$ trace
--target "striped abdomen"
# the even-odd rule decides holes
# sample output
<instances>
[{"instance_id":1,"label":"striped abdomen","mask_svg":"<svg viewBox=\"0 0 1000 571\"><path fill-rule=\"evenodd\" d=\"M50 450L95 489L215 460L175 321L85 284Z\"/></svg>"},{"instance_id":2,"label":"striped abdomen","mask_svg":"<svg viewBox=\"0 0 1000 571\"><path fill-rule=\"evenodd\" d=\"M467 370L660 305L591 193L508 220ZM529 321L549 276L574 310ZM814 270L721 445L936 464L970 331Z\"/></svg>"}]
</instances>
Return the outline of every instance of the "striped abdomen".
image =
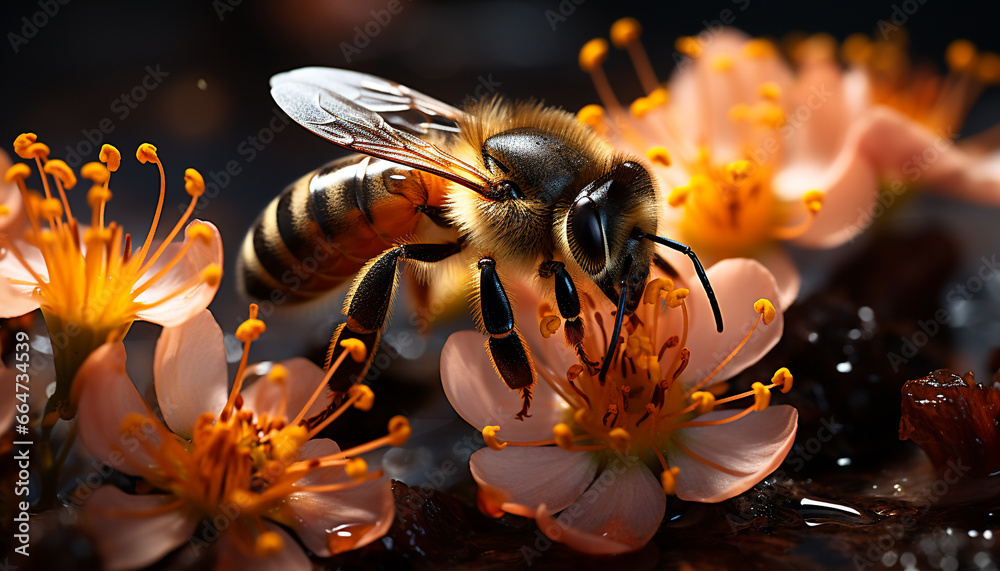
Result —
<instances>
[{"instance_id":1,"label":"striped abdomen","mask_svg":"<svg viewBox=\"0 0 1000 571\"><path fill-rule=\"evenodd\" d=\"M381 253L399 239L416 231L429 195L431 206L440 206L443 180L398 164L361 155L353 155L330 163L293 183L271 202L256 221L244 240L237 265L237 277L240 290L251 297L279 302L282 293L289 301L304 301L318 296L338 286L355 274L369 259Z\"/></svg>"}]
</instances>

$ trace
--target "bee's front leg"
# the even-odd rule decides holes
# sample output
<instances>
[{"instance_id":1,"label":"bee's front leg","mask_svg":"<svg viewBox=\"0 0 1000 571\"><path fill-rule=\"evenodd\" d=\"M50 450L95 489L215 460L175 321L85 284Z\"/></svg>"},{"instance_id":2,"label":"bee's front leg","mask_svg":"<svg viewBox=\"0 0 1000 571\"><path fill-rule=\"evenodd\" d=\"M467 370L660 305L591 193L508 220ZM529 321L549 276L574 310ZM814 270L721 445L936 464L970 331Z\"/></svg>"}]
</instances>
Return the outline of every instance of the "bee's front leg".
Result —
<instances>
[{"instance_id":1,"label":"bee's front leg","mask_svg":"<svg viewBox=\"0 0 1000 571\"><path fill-rule=\"evenodd\" d=\"M480 274L480 306L483 325L490 337L487 343L488 352L497 373L510 389L522 391L523 407L515 417L520 420L527 416L531 399L531 389L535 382L535 373L527 349L515 328L514 316L510 302L497 273L495 259L486 255L478 263Z\"/></svg>"},{"instance_id":2,"label":"bee's front leg","mask_svg":"<svg viewBox=\"0 0 1000 571\"><path fill-rule=\"evenodd\" d=\"M581 309L580 298L573 280L563 262L549 260L541 263L538 269L538 275L544 279L554 279L556 301L560 314L564 321L564 333L567 344L575 349L582 360L593 368L599 365L587 359L582 343L584 338L584 323L580 317Z\"/></svg>"}]
</instances>

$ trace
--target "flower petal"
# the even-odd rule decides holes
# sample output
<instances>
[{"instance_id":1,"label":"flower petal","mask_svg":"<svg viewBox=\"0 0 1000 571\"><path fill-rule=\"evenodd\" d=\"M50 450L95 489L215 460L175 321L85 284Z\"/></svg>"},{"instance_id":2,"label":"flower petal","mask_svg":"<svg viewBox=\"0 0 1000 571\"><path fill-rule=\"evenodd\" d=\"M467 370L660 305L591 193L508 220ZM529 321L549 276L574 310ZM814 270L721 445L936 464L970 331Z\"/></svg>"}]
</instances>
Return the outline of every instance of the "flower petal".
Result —
<instances>
[{"instance_id":1,"label":"flower petal","mask_svg":"<svg viewBox=\"0 0 1000 571\"><path fill-rule=\"evenodd\" d=\"M785 458L793 445L797 426L798 414L796 408L786 405L776 405L728 424L680 429L674 434L686 447L702 458L734 472L723 472L696 459L678 448L667 450L667 459L670 466L678 468L676 496L686 501L718 502L735 496L747 490L777 468ZM741 412L737 410L719 410L697 417L698 421L712 421L730 417Z\"/></svg>"},{"instance_id":2,"label":"flower petal","mask_svg":"<svg viewBox=\"0 0 1000 571\"><path fill-rule=\"evenodd\" d=\"M81 440L86 449L99 460L120 471L133 475L140 475L144 470L157 466L145 450L146 445L153 448L159 445L159 436L154 424L160 422L150 417L149 422L134 432L123 434L121 430L122 421L128 413L137 413L147 416L149 411L125 370L126 356L123 342L104 344L88 356L75 377L73 391L79 391L77 423Z\"/></svg>"},{"instance_id":3,"label":"flower petal","mask_svg":"<svg viewBox=\"0 0 1000 571\"><path fill-rule=\"evenodd\" d=\"M6 207L8 214L0 214L0 232L12 237L19 236L27 223L27 218L19 188L16 183L6 183L3 177L12 164L9 155L0 149L0 207Z\"/></svg>"},{"instance_id":4,"label":"flower petal","mask_svg":"<svg viewBox=\"0 0 1000 571\"><path fill-rule=\"evenodd\" d=\"M21 316L31 312L40 307L39 301L30 294L35 286L14 286L1 276L0 279L0 318L12 318ZM13 258L13 256L8 255L7 258Z\"/></svg>"},{"instance_id":5,"label":"flower petal","mask_svg":"<svg viewBox=\"0 0 1000 571\"><path fill-rule=\"evenodd\" d=\"M776 246L757 256L758 260L770 271L775 280L778 290L778 299L772 300L778 310L785 311L793 304L797 297L801 286L802 277L796 265L783 247Z\"/></svg>"},{"instance_id":6,"label":"flower petal","mask_svg":"<svg viewBox=\"0 0 1000 571\"><path fill-rule=\"evenodd\" d=\"M450 403L465 420L481 431L487 425L501 425L500 437L504 440L532 441L552 438L552 429L565 403L544 383L537 384L533 396L531 416L520 421L513 418L523 407L520 392L510 390L497 375L484 347L484 337L476 331L460 331L450 336L442 351L441 360L441 374L444 391Z\"/></svg>"},{"instance_id":7,"label":"flower petal","mask_svg":"<svg viewBox=\"0 0 1000 571\"><path fill-rule=\"evenodd\" d=\"M108 569L131 569L142 568L157 561L166 554L185 543L195 530L199 520L180 508L157 515L145 517L125 515L121 512L141 512L160 508L178 500L174 495L130 495L113 486L106 485L99 487L85 504L85 514L92 524L93 538L104 565Z\"/></svg>"},{"instance_id":8,"label":"flower petal","mask_svg":"<svg viewBox=\"0 0 1000 571\"><path fill-rule=\"evenodd\" d=\"M209 222L194 220L188 226L200 224L208 227L211 232L211 238L207 243L197 240L179 263L134 301L138 304L152 304L169 296L169 300L146 308L136 312L138 318L165 326L178 325L191 318L209 305L218 290L219 284L211 285L198 279L202 271L212 263L221 268L223 263L223 253L221 237L217 228ZM168 246L146 274L150 278L174 258L183 246L180 242ZM137 287L145 283L145 279L140 279Z\"/></svg>"},{"instance_id":9,"label":"flower petal","mask_svg":"<svg viewBox=\"0 0 1000 571\"><path fill-rule=\"evenodd\" d=\"M526 506L533 510L544 503L552 512L557 512L569 506L580 497L590 485L597 471L597 460L589 452L569 451L554 446L526 447L509 446L499 451L487 448L475 452L470 459L470 468L476 483L501 490L507 494L506 501Z\"/></svg>"},{"instance_id":10,"label":"flower petal","mask_svg":"<svg viewBox=\"0 0 1000 571\"><path fill-rule=\"evenodd\" d=\"M219 539L219 555L214 568L218 571L309 571L312 567L310 560L296 541L285 530L271 522L264 520L265 531L278 533L283 542L283 548L276 554L266 557L261 557L254 554L246 553L233 539L233 533L222 533Z\"/></svg>"},{"instance_id":11,"label":"flower petal","mask_svg":"<svg viewBox=\"0 0 1000 571\"><path fill-rule=\"evenodd\" d=\"M296 492L283 501L293 514L292 521L287 522L310 550L322 557L361 547L384 536L393 522L395 511L395 502L389 478L381 477L342 491L334 492ZM343 467L331 467L311 471L296 482L296 486L311 486L351 482ZM336 443L328 439L315 439L305 443L300 453L300 461L338 453L340 450Z\"/></svg>"},{"instance_id":12,"label":"flower petal","mask_svg":"<svg viewBox=\"0 0 1000 571\"><path fill-rule=\"evenodd\" d=\"M717 296L724 320L724 332L717 332L709 303L700 282L695 281L690 284L690 294L687 298L690 320L687 346L691 352L689 364L680 378L687 385L697 383L712 371L743 340L758 316L753 307L757 300L764 298L772 301L779 310L774 320L768 325L760 323L745 346L713 378L712 383L726 380L757 361L777 343L783 331L783 314L777 306L779 297L778 288L773 276L760 262L750 259L725 259L708 269L707 274Z\"/></svg>"},{"instance_id":13,"label":"flower petal","mask_svg":"<svg viewBox=\"0 0 1000 571\"><path fill-rule=\"evenodd\" d=\"M602 472L590 488L554 520L547 506L540 506L536 515L536 520L542 532L551 539L562 542L579 551L594 554L616 554L637 550L648 543L661 524L665 511L665 495L661 484L643 463L630 459L625 462L616 460Z\"/></svg>"},{"instance_id":14,"label":"flower petal","mask_svg":"<svg viewBox=\"0 0 1000 571\"><path fill-rule=\"evenodd\" d=\"M273 418L282 416L291 421L296 416L324 379L324 371L309 360L302 358L294 358L277 363L287 368L288 375L284 388L261 377L267 375L275 363L263 362L248 366L244 379L244 388L241 393L243 400L243 409L252 411L258 416L267 415ZM306 418L318 413L327 407L331 401L332 396L329 390L325 389L306 413ZM283 399L286 404L282 410Z\"/></svg>"},{"instance_id":15,"label":"flower petal","mask_svg":"<svg viewBox=\"0 0 1000 571\"><path fill-rule=\"evenodd\" d=\"M211 313L206 309L202 309L189 320L178 325L165 327L156 344L154 367L154 375L157 398L164 419L172 431L188 439L199 416L208 411L216 416L222 410L228 398L228 374L222 332Z\"/></svg>"}]
</instances>

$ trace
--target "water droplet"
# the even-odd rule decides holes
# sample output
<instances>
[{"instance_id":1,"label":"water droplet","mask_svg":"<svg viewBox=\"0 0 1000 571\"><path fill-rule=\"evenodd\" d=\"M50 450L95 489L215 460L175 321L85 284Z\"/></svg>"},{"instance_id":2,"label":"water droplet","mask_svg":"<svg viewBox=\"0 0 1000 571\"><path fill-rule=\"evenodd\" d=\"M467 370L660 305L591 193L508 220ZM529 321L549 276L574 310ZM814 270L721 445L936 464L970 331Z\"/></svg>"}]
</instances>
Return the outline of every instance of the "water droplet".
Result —
<instances>
[{"instance_id":1,"label":"water droplet","mask_svg":"<svg viewBox=\"0 0 1000 571\"><path fill-rule=\"evenodd\" d=\"M852 464L852 459L847 457L842 457L837 460L837 465L842 467L849 466Z\"/></svg>"},{"instance_id":2,"label":"water droplet","mask_svg":"<svg viewBox=\"0 0 1000 571\"><path fill-rule=\"evenodd\" d=\"M845 361L837 364L836 366L836 370L841 373L847 373L851 372L853 367L850 362Z\"/></svg>"},{"instance_id":3,"label":"water droplet","mask_svg":"<svg viewBox=\"0 0 1000 571\"><path fill-rule=\"evenodd\" d=\"M808 498L803 498L799 501L802 507L798 510L807 525L811 527L827 524L836 524L854 526L866 525L871 523L871 519L863 515L857 510L849 506Z\"/></svg>"},{"instance_id":4,"label":"water droplet","mask_svg":"<svg viewBox=\"0 0 1000 571\"><path fill-rule=\"evenodd\" d=\"M328 546L333 554L341 553L352 549L363 536L376 526L373 524L345 524L329 530L327 530L327 540Z\"/></svg>"}]
</instances>

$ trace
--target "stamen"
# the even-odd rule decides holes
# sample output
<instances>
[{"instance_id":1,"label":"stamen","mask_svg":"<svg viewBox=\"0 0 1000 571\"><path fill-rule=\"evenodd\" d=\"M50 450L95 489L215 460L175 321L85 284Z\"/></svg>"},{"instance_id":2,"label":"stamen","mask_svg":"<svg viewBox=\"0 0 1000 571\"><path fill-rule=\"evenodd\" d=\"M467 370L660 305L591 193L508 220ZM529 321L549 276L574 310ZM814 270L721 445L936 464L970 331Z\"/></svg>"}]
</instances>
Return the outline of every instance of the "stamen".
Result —
<instances>
[{"instance_id":1,"label":"stamen","mask_svg":"<svg viewBox=\"0 0 1000 571\"><path fill-rule=\"evenodd\" d=\"M754 308L758 316L750 330L743 339L709 374L693 387L687 391L685 396L690 397L690 395L707 385L714 376L733 359L746 344L763 318L766 326L776 317L776 311L773 305L767 299L761 299L754 303Z\"/></svg>"},{"instance_id":2,"label":"stamen","mask_svg":"<svg viewBox=\"0 0 1000 571\"><path fill-rule=\"evenodd\" d=\"M365 460L360 458L353 458L348 461L345 467L345 470L348 476L355 480L364 480L368 474L368 466Z\"/></svg>"},{"instance_id":3,"label":"stamen","mask_svg":"<svg viewBox=\"0 0 1000 571\"><path fill-rule=\"evenodd\" d=\"M495 425L488 425L482 431L482 435L486 444L492 449L497 451L501 450L507 446L507 443L500 441L495 434L500 430L500 427Z\"/></svg>"},{"instance_id":4,"label":"stamen","mask_svg":"<svg viewBox=\"0 0 1000 571\"><path fill-rule=\"evenodd\" d=\"M659 146L654 146L647 150L646 155L649 160L654 163L668 168L671 164L671 160L670 155L666 148Z\"/></svg>"},{"instance_id":5,"label":"stamen","mask_svg":"<svg viewBox=\"0 0 1000 571\"><path fill-rule=\"evenodd\" d=\"M554 438L557 445L564 450L571 450L573 447L573 434L571 429L564 423L559 423L553 427Z\"/></svg>"},{"instance_id":6,"label":"stamen","mask_svg":"<svg viewBox=\"0 0 1000 571\"><path fill-rule=\"evenodd\" d=\"M677 466L664 470L661 474L661 483L666 495L676 495L676 480L680 470Z\"/></svg>"},{"instance_id":7,"label":"stamen","mask_svg":"<svg viewBox=\"0 0 1000 571\"><path fill-rule=\"evenodd\" d=\"M639 40L643 28L636 19L628 17L620 19L611 26L610 36L613 44L619 49L626 49L645 91L651 93L658 88L659 83L647 54Z\"/></svg>"},{"instance_id":8,"label":"stamen","mask_svg":"<svg viewBox=\"0 0 1000 571\"><path fill-rule=\"evenodd\" d=\"M541 335L547 339L556 333L561 326L562 320L559 316L552 314L548 314L541 318L539 326Z\"/></svg>"},{"instance_id":9,"label":"stamen","mask_svg":"<svg viewBox=\"0 0 1000 571\"><path fill-rule=\"evenodd\" d=\"M143 164L149 162L153 162L157 165L160 177L160 188L157 206L150 229L138 255L141 264L146 260L146 255L152 243L158 224L160 218L165 197L165 174L162 165L157 156L157 151L156 147L148 143L143 143L138 148L136 152L136 158ZM102 148L102 161L104 153L104 148ZM111 163L109 162L109 170L115 170L110 168Z\"/></svg>"},{"instance_id":10,"label":"stamen","mask_svg":"<svg viewBox=\"0 0 1000 571\"><path fill-rule=\"evenodd\" d=\"M764 298L757 300L754 304L754 310L763 317L764 325L768 325L776 318L776 310L773 305L769 300Z\"/></svg>"},{"instance_id":11,"label":"stamen","mask_svg":"<svg viewBox=\"0 0 1000 571\"><path fill-rule=\"evenodd\" d=\"M803 194L803 201L807 210L807 217L801 222L792 226L775 228L772 232L772 236L776 239L781 240L791 240L800 237L811 228L816 215L823 206L824 195L821 191L813 190Z\"/></svg>"},{"instance_id":12,"label":"stamen","mask_svg":"<svg viewBox=\"0 0 1000 571\"><path fill-rule=\"evenodd\" d=\"M716 398L714 394L706 391L696 391L691 396L692 403L696 405L695 409L699 416L712 411L716 403Z\"/></svg>"},{"instance_id":13,"label":"stamen","mask_svg":"<svg viewBox=\"0 0 1000 571\"><path fill-rule=\"evenodd\" d=\"M271 531L264 531L258 535L254 543L254 550L256 555L263 558L272 556L277 554L284 549L284 540L277 532Z\"/></svg>"},{"instance_id":14,"label":"stamen","mask_svg":"<svg viewBox=\"0 0 1000 571\"><path fill-rule=\"evenodd\" d=\"M791 390L793 382L793 376L787 368L783 367L776 371L772 378L772 385L779 387L782 393L787 393Z\"/></svg>"},{"instance_id":15,"label":"stamen","mask_svg":"<svg viewBox=\"0 0 1000 571\"><path fill-rule=\"evenodd\" d=\"M324 376L314 391L310 398L290 424L294 425L298 424L303 420L304 416L316 401L327 385L330 379L342 363L349 353L356 362L363 362L366 356L366 349L363 343L356 339L345 339L340 341L339 345L345 349L338 357L334 363L328 368ZM358 394L351 397L359 400L367 396ZM346 407L341 407L346 411ZM362 348L359 350L358 345Z\"/></svg>"},{"instance_id":16,"label":"stamen","mask_svg":"<svg viewBox=\"0 0 1000 571\"><path fill-rule=\"evenodd\" d=\"M622 113L623 109L608 81L601 65L608 55L609 50L608 41L596 37L585 44L579 54L579 64L582 70L590 74L598 95L605 107L615 113Z\"/></svg>"},{"instance_id":17,"label":"stamen","mask_svg":"<svg viewBox=\"0 0 1000 571\"><path fill-rule=\"evenodd\" d=\"M631 447L631 435L623 428L619 427L611 430L608 434L608 439L609 443L614 450L623 454L629 454Z\"/></svg>"}]
</instances>

